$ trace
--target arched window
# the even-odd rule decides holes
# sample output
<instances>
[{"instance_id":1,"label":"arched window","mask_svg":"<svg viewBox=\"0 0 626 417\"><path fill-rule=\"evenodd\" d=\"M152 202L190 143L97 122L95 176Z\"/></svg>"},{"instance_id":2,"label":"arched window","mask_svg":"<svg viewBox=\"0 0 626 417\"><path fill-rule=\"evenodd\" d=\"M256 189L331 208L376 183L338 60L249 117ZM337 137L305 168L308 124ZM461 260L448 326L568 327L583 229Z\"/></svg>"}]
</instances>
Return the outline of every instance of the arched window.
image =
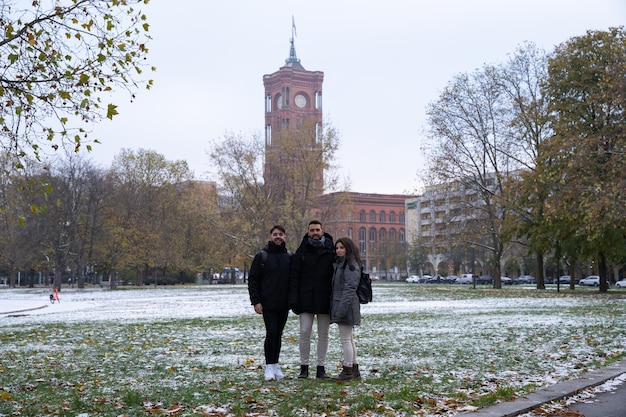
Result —
<instances>
[{"instance_id":1,"label":"arched window","mask_svg":"<svg viewBox=\"0 0 626 417\"><path fill-rule=\"evenodd\" d=\"M376 242L376 234L377 236L376 230L375 228L371 228L369 232L369 239L372 243Z\"/></svg>"},{"instance_id":2,"label":"arched window","mask_svg":"<svg viewBox=\"0 0 626 417\"><path fill-rule=\"evenodd\" d=\"M371 210L370 213L369 217L370 217L369 221L372 222L376 222L376 214L374 210Z\"/></svg>"},{"instance_id":3,"label":"arched window","mask_svg":"<svg viewBox=\"0 0 626 417\"><path fill-rule=\"evenodd\" d=\"M384 211L380 211L379 216L379 220L381 223L385 223L386 221L386 213Z\"/></svg>"},{"instance_id":4,"label":"arched window","mask_svg":"<svg viewBox=\"0 0 626 417\"><path fill-rule=\"evenodd\" d=\"M365 252L366 250L366 237L367 239L366 233L366 229L364 228L360 228L359 231L359 249L361 252Z\"/></svg>"},{"instance_id":5,"label":"arched window","mask_svg":"<svg viewBox=\"0 0 626 417\"><path fill-rule=\"evenodd\" d=\"M393 228L392 227L389 231L389 240L393 240L392 241L396 240L396 230Z\"/></svg>"},{"instance_id":6,"label":"arched window","mask_svg":"<svg viewBox=\"0 0 626 417\"><path fill-rule=\"evenodd\" d=\"M386 240L387 233L386 229L382 228L379 231L379 241L381 241L381 242Z\"/></svg>"},{"instance_id":7,"label":"arched window","mask_svg":"<svg viewBox=\"0 0 626 417\"><path fill-rule=\"evenodd\" d=\"M347 234L349 238L353 240L353 232L352 228L348 228Z\"/></svg>"},{"instance_id":8,"label":"arched window","mask_svg":"<svg viewBox=\"0 0 626 417\"><path fill-rule=\"evenodd\" d=\"M395 212L391 211L389 215L389 219L390 223L395 223L396 219L395 218Z\"/></svg>"},{"instance_id":9,"label":"arched window","mask_svg":"<svg viewBox=\"0 0 626 417\"><path fill-rule=\"evenodd\" d=\"M399 215L399 221L400 223L404 223L405 221L404 211L403 213L402 211Z\"/></svg>"},{"instance_id":10,"label":"arched window","mask_svg":"<svg viewBox=\"0 0 626 417\"><path fill-rule=\"evenodd\" d=\"M405 240L405 233L404 229L400 229L399 234L399 241L404 242Z\"/></svg>"},{"instance_id":11,"label":"arched window","mask_svg":"<svg viewBox=\"0 0 626 417\"><path fill-rule=\"evenodd\" d=\"M360 222L365 222L365 211L363 210L361 210L359 214L360 220Z\"/></svg>"}]
</instances>

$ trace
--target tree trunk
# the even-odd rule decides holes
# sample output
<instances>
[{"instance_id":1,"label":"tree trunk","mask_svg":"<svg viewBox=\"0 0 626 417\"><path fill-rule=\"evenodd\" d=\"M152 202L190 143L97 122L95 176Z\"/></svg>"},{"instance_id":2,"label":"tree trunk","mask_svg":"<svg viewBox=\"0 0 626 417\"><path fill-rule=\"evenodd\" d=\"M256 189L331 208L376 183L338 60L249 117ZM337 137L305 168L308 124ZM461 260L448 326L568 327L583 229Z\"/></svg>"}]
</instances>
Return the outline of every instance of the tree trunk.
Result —
<instances>
[{"instance_id":1,"label":"tree trunk","mask_svg":"<svg viewBox=\"0 0 626 417\"><path fill-rule=\"evenodd\" d=\"M602 294L608 292L609 287L608 282L608 269L606 257L602 251L599 255L599 262L598 269L600 280L599 290Z\"/></svg>"},{"instance_id":2,"label":"tree trunk","mask_svg":"<svg viewBox=\"0 0 626 417\"><path fill-rule=\"evenodd\" d=\"M537 251L536 253L537 265L536 277L537 281L537 289L545 289L544 262L544 255L543 251Z\"/></svg>"}]
</instances>

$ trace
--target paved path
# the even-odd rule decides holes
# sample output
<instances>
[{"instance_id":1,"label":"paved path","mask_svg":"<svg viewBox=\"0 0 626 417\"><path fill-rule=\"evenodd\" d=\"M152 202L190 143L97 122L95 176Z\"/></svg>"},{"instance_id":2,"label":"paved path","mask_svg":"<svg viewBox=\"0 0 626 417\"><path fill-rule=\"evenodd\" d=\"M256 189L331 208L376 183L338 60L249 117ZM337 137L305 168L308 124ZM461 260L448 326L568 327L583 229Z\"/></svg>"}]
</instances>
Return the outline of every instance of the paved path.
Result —
<instances>
[{"instance_id":1,"label":"paved path","mask_svg":"<svg viewBox=\"0 0 626 417\"><path fill-rule=\"evenodd\" d=\"M589 417L626 417L626 383L622 383L616 390L596 394L593 398L569 406L567 409L578 413L582 416Z\"/></svg>"},{"instance_id":2,"label":"paved path","mask_svg":"<svg viewBox=\"0 0 626 417\"><path fill-rule=\"evenodd\" d=\"M44 299L40 300L36 299L10 300L0 300L0 316L17 314L31 311L40 310L46 308L50 305L50 302Z\"/></svg>"},{"instance_id":3,"label":"paved path","mask_svg":"<svg viewBox=\"0 0 626 417\"><path fill-rule=\"evenodd\" d=\"M513 401L503 402L471 412L462 413L456 416L473 417L511 417L530 412L540 406L545 404L575 395L584 389L602 384L607 381L618 377L626 372L626 359L620 362L598 370L588 372L580 378L567 380L534 392ZM570 410L583 409L589 414L581 414L580 417L626 417L626 396L618 397L620 402L616 403L610 400L617 398L607 391L599 395L598 403L592 404L577 404L569 406ZM622 385L620 393L626 391ZM618 414L610 414L615 411Z\"/></svg>"}]
</instances>

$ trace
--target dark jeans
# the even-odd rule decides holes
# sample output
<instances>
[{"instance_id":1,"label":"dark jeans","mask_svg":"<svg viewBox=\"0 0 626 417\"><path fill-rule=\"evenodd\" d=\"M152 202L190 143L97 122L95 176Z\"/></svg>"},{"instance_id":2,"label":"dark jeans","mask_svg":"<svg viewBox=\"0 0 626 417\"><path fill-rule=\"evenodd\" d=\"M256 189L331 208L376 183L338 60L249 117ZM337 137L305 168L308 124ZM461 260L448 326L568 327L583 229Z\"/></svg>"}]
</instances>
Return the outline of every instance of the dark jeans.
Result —
<instances>
[{"instance_id":1,"label":"dark jeans","mask_svg":"<svg viewBox=\"0 0 626 417\"><path fill-rule=\"evenodd\" d=\"M281 311L267 311L263 310L263 315L266 331L266 335L264 345L266 364L273 364L278 363L282 342L282 334L287 321L289 310Z\"/></svg>"}]
</instances>

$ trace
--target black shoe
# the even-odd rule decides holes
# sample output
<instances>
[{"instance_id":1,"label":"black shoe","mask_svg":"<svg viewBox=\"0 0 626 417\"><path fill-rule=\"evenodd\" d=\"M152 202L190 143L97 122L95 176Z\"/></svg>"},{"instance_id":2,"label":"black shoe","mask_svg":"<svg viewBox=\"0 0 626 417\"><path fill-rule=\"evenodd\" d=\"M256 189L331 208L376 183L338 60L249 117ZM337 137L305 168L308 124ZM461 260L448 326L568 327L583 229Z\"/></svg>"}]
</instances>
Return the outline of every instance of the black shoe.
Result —
<instances>
[{"instance_id":1,"label":"black shoe","mask_svg":"<svg viewBox=\"0 0 626 417\"><path fill-rule=\"evenodd\" d=\"M307 379L309 375L309 366L307 365L301 365L301 369L300 373L297 378L300 379Z\"/></svg>"},{"instance_id":2,"label":"black shoe","mask_svg":"<svg viewBox=\"0 0 626 417\"><path fill-rule=\"evenodd\" d=\"M353 364L352 371L354 380L355 379L361 379L361 375L358 364Z\"/></svg>"},{"instance_id":3,"label":"black shoe","mask_svg":"<svg viewBox=\"0 0 626 417\"><path fill-rule=\"evenodd\" d=\"M330 379L330 378L325 372L325 367L323 366L317 366L316 374L316 378L319 379Z\"/></svg>"}]
</instances>

